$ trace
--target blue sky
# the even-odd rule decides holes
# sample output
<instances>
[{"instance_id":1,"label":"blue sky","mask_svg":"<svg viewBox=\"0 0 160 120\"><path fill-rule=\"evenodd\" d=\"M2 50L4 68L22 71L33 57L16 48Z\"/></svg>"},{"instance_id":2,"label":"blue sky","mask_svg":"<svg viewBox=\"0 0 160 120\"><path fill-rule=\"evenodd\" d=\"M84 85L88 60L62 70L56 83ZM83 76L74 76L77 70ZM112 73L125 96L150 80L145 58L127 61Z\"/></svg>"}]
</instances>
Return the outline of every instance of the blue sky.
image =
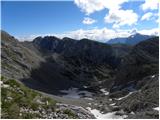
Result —
<instances>
[{"instance_id":1,"label":"blue sky","mask_svg":"<svg viewBox=\"0 0 160 120\"><path fill-rule=\"evenodd\" d=\"M123 15L121 16L116 15L115 19L113 19L114 11L114 6L98 6L92 8L91 4L86 3L85 1L81 3L79 0L73 1L50 1L46 2L42 1L37 2L29 1L4 1L1 3L2 11L2 18L1 25L2 29L15 36L19 37L26 36L50 34L61 36L65 36L73 37L78 39L77 35L80 30L82 34L89 34L87 33L93 34L94 31L101 32L97 30L106 31L110 30L117 31L125 31L135 29L139 31L150 30L154 29L158 27L158 21L157 23L158 15L158 9L152 8L146 5L143 10L142 6L146 1L129 1L122 3L118 4L116 10L119 10L116 12ZM128 18L124 19L125 15L129 15L134 14L130 17L135 16L135 18L128 19ZM86 35L82 35L82 37L88 37L94 39L94 34L93 37ZM142 18L146 13L150 14L142 20ZM100 40L109 39L108 37L104 37ZM101 4L95 3L93 5L99 5ZM118 18L122 16L124 18ZM122 8L117 8L120 6ZM102 9L97 8L102 7ZM86 21L83 20L86 18ZM124 1L126 0L121 0Z\"/></svg>"},{"instance_id":2,"label":"blue sky","mask_svg":"<svg viewBox=\"0 0 160 120\"><path fill-rule=\"evenodd\" d=\"M25 34L40 33L61 32L69 30L73 30L82 27L86 27L82 25L84 24L79 24L83 18L83 13L81 13L77 7L72 3L74 2L2 2L2 29L6 29L5 30L14 34L25 33Z\"/></svg>"}]
</instances>

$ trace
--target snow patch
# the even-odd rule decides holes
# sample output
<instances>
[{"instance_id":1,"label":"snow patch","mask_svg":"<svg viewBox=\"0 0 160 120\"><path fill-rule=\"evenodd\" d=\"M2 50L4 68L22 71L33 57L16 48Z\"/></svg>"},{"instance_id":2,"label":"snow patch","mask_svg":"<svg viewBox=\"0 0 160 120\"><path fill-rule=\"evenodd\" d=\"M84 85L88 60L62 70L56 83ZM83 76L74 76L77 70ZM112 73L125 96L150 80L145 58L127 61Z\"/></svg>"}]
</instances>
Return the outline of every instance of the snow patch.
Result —
<instances>
[{"instance_id":1,"label":"snow patch","mask_svg":"<svg viewBox=\"0 0 160 120\"><path fill-rule=\"evenodd\" d=\"M134 115L135 113L132 111L130 114Z\"/></svg>"},{"instance_id":2,"label":"snow patch","mask_svg":"<svg viewBox=\"0 0 160 120\"><path fill-rule=\"evenodd\" d=\"M103 88L99 90L105 95L109 95L109 92L107 91Z\"/></svg>"},{"instance_id":3,"label":"snow patch","mask_svg":"<svg viewBox=\"0 0 160 120\"><path fill-rule=\"evenodd\" d=\"M88 88L88 86L83 86L83 88Z\"/></svg>"},{"instance_id":4,"label":"snow patch","mask_svg":"<svg viewBox=\"0 0 160 120\"><path fill-rule=\"evenodd\" d=\"M93 100L93 98L86 97L83 99L89 100Z\"/></svg>"},{"instance_id":5,"label":"snow patch","mask_svg":"<svg viewBox=\"0 0 160 120\"><path fill-rule=\"evenodd\" d=\"M156 75L152 75L151 78L154 78L155 76Z\"/></svg>"},{"instance_id":6,"label":"snow patch","mask_svg":"<svg viewBox=\"0 0 160 120\"><path fill-rule=\"evenodd\" d=\"M3 83L3 81L0 81L0 85L4 84Z\"/></svg>"},{"instance_id":7,"label":"snow patch","mask_svg":"<svg viewBox=\"0 0 160 120\"><path fill-rule=\"evenodd\" d=\"M113 106L117 103L113 103L111 104L109 105L112 106Z\"/></svg>"},{"instance_id":8,"label":"snow patch","mask_svg":"<svg viewBox=\"0 0 160 120\"><path fill-rule=\"evenodd\" d=\"M89 107L86 108L98 119L122 119L127 117L127 115L125 115L119 116L121 115L116 115L116 112L111 112L104 114L102 114L99 110L95 109L92 109Z\"/></svg>"},{"instance_id":9,"label":"snow patch","mask_svg":"<svg viewBox=\"0 0 160 120\"><path fill-rule=\"evenodd\" d=\"M130 93L123 97L115 99L117 100L121 100L128 97L129 96L133 93L135 92L130 92Z\"/></svg>"},{"instance_id":10,"label":"snow patch","mask_svg":"<svg viewBox=\"0 0 160 120\"><path fill-rule=\"evenodd\" d=\"M155 107L157 108L152 108L155 110L159 111L159 107Z\"/></svg>"},{"instance_id":11,"label":"snow patch","mask_svg":"<svg viewBox=\"0 0 160 120\"><path fill-rule=\"evenodd\" d=\"M59 91L66 94L61 96L63 97L70 98L74 98L78 99L79 98L84 98L92 100L91 99L93 93L86 91L81 91L77 89L79 88L71 88L67 90L61 90Z\"/></svg>"},{"instance_id":12,"label":"snow patch","mask_svg":"<svg viewBox=\"0 0 160 120\"><path fill-rule=\"evenodd\" d=\"M10 86L6 84L2 84L1 87L6 88L8 88Z\"/></svg>"},{"instance_id":13,"label":"snow patch","mask_svg":"<svg viewBox=\"0 0 160 120\"><path fill-rule=\"evenodd\" d=\"M112 101L112 99L109 99L109 101Z\"/></svg>"},{"instance_id":14,"label":"snow patch","mask_svg":"<svg viewBox=\"0 0 160 120\"><path fill-rule=\"evenodd\" d=\"M88 103L88 105L92 105L92 103Z\"/></svg>"}]
</instances>

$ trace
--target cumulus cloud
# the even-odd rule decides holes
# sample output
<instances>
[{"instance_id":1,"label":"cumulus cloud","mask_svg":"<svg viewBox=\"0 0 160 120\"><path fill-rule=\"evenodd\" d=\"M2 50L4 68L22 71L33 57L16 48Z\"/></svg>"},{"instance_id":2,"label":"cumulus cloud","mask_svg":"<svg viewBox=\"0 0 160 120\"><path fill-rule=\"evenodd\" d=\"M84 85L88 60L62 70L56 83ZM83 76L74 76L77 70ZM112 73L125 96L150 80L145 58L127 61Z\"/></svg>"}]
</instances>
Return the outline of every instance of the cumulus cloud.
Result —
<instances>
[{"instance_id":1,"label":"cumulus cloud","mask_svg":"<svg viewBox=\"0 0 160 120\"><path fill-rule=\"evenodd\" d=\"M155 15L153 13L149 12L145 14L144 14L141 19L142 21L145 20L149 20Z\"/></svg>"},{"instance_id":2,"label":"cumulus cloud","mask_svg":"<svg viewBox=\"0 0 160 120\"><path fill-rule=\"evenodd\" d=\"M135 24L138 20L138 16L137 14L132 11L134 10L116 10L112 11L109 11L109 14L104 17L106 18L104 18L106 23L114 23L113 28L119 28L121 26L126 25L130 25L128 26Z\"/></svg>"},{"instance_id":3,"label":"cumulus cloud","mask_svg":"<svg viewBox=\"0 0 160 120\"><path fill-rule=\"evenodd\" d=\"M158 9L159 0L145 0L145 3L141 5L142 10L146 11L147 10L154 10Z\"/></svg>"},{"instance_id":4,"label":"cumulus cloud","mask_svg":"<svg viewBox=\"0 0 160 120\"><path fill-rule=\"evenodd\" d=\"M121 8L121 4L124 4L122 3L129 1L127 0L74 0L74 2L82 11L86 13L86 15L89 15L97 11L100 11L106 8L107 9L112 10L116 10Z\"/></svg>"},{"instance_id":5,"label":"cumulus cloud","mask_svg":"<svg viewBox=\"0 0 160 120\"><path fill-rule=\"evenodd\" d=\"M48 34L34 35L26 36L22 36L16 37L20 40L23 41L27 41L32 40L36 37L40 36L44 37L45 36L55 36L60 38L67 37L68 37L78 40L85 38L86 38L97 41L101 42L105 42L111 39L116 38L125 37L129 37L129 36L138 32L139 33L147 35L158 35L158 28L150 29L141 30L131 29L127 30L129 29L123 30L125 29L117 29L115 30L106 28L105 26L104 28L98 29L98 28L86 30L82 29L77 30L73 31L69 31L61 34Z\"/></svg>"},{"instance_id":6,"label":"cumulus cloud","mask_svg":"<svg viewBox=\"0 0 160 120\"><path fill-rule=\"evenodd\" d=\"M117 29L115 30L106 28L105 26L104 28L98 29L98 28L86 30L82 29L77 30L73 31L71 31L61 34L53 34L56 36L61 38L66 37L68 37L79 40L85 38L92 39L90 40L95 40L101 42L105 42L111 39L116 38L124 37L128 37L133 34L138 33L140 33L146 35L158 35L158 28L150 29L138 30L134 28L135 29Z\"/></svg>"},{"instance_id":7,"label":"cumulus cloud","mask_svg":"<svg viewBox=\"0 0 160 120\"><path fill-rule=\"evenodd\" d=\"M39 35L41 34L37 35L24 35L16 36L14 37L21 41L31 41L35 38L42 35Z\"/></svg>"},{"instance_id":8,"label":"cumulus cloud","mask_svg":"<svg viewBox=\"0 0 160 120\"><path fill-rule=\"evenodd\" d=\"M109 14L106 15L105 18L104 17L106 23L114 23L113 26L115 28L119 28L120 26L127 25L132 25L136 23L138 19L138 15L132 10L123 10L122 8L122 4L129 1L130 0L76 0L74 1L77 6L84 12L87 14L85 15L91 15L89 14L93 13L97 11L100 11L104 9L105 9L109 10Z\"/></svg>"},{"instance_id":9,"label":"cumulus cloud","mask_svg":"<svg viewBox=\"0 0 160 120\"><path fill-rule=\"evenodd\" d=\"M127 37L132 34L131 33L132 30L125 30L117 29L116 31L111 29L109 29L105 27L104 28L98 29L98 28L87 30L80 29L78 30L68 32L61 34L56 34L56 36L62 38L67 36L68 37L73 38L79 40L83 38L87 38L93 40L99 41L101 42L105 42L113 38L122 37Z\"/></svg>"},{"instance_id":10,"label":"cumulus cloud","mask_svg":"<svg viewBox=\"0 0 160 120\"><path fill-rule=\"evenodd\" d=\"M97 21L93 19L88 17L85 17L83 21L81 22L84 24L88 24L88 25L92 24L96 22Z\"/></svg>"},{"instance_id":11,"label":"cumulus cloud","mask_svg":"<svg viewBox=\"0 0 160 120\"><path fill-rule=\"evenodd\" d=\"M156 20L156 23L160 23L158 22L160 21L158 17Z\"/></svg>"},{"instance_id":12,"label":"cumulus cloud","mask_svg":"<svg viewBox=\"0 0 160 120\"><path fill-rule=\"evenodd\" d=\"M95 11L99 11L103 9L104 9L104 5L102 4L102 0L74 0L74 2L82 11L86 13L86 15L88 15L95 12Z\"/></svg>"},{"instance_id":13,"label":"cumulus cloud","mask_svg":"<svg viewBox=\"0 0 160 120\"><path fill-rule=\"evenodd\" d=\"M121 5L124 3L130 1L128 0L102 0L103 2L103 4L105 7L106 8L109 10L116 10L121 9Z\"/></svg>"},{"instance_id":14,"label":"cumulus cloud","mask_svg":"<svg viewBox=\"0 0 160 120\"><path fill-rule=\"evenodd\" d=\"M145 35L154 35L158 36L159 34L159 28L155 28L151 29L139 30L138 32Z\"/></svg>"}]
</instances>

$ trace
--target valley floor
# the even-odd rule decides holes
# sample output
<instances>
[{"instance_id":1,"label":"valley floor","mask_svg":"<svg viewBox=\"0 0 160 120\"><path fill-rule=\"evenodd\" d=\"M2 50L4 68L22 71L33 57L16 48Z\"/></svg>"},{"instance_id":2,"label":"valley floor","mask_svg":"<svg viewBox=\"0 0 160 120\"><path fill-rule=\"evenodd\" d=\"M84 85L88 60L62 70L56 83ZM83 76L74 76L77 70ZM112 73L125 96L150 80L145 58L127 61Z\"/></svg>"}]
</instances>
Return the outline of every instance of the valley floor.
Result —
<instances>
[{"instance_id":1,"label":"valley floor","mask_svg":"<svg viewBox=\"0 0 160 120\"><path fill-rule=\"evenodd\" d=\"M113 99L109 97L110 94L103 88L99 90L99 94L97 94L90 92L86 90L78 90L78 88L71 88L67 90L61 90L59 91L63 93L59 95L57 95L47 94L43 92L40 92L43 94L47 96L51 97L57 101L61 102L60 103L73 105L78 106L80 106L84 108L90 112L98 119L120 119L129 118L137 115L138 114L132 111L128 112L124 111L124 108L118 105L118 103L122 101L127 99L134 94L138 94L142 91L141 90L137 91L136 90L132 91L125 95L121 97L117 98L113 98ZM155 107L150 110L149 114L151 114L152 115L147 117L149 118L151 117L155 118L158 117L158 111L159 111L158 107ZM142 117L141 114L140 116ZM144 114L146 114L145 112Z\"/></svg>"},{"instance_id":2,"label":"valley floor","mask_svg":"<svg viewBox=\"0 0 160 120\"><path fill-rule=\"evenodd\" d=\"M60 116L62 115L62 118L82 118L84 119L88 118L107 119L116 119L133 118L137 118L137 117L141 118L145 117L146 118L158 118L159 116L158 114L159 108L157 105L153 105L156 106L146 111L147 112L143 111L143 113L138 114L133 111L126 111L126 109L124 105L124 107L119 103L126 101L125 105L126 105L127 105L128 100L130 102L130 97L133 97L141 93L141 90L136 91L136 90L130 92L125 95L121 96L122 97L112 98L110 97L110 93L103 88L100 89L98 93L94 93L90 91L87 90L86 86L84 86L84 89L72 88L71 88L67 90L59 90L60 95L55 95L42 92L35 90L33 92L24 86L17 83L13 80L8 81L6 78L2 78L5 79L1 82L2 90L2 111L3 113L2 118L4 117L7 109L10 114L10 109L11 109L9 105L11 101L15 100L21 101L19 102L23 104L26 100L24 102L23 98L29 97L30 101L30 102L26 104L30 104L33 108L34 109L31 109L23 107L18 107L17 104L20 104L16 102L15 105L19 108L22 113L25 112L38 113L40 112L36 110L38 105L36 105L36 108L32 106L35 106L31 99L35 102L39 100L40 104L43 104L42 100L44 99L52 101L51 98L55 101L57 101L56 106L54 109L56 109L56 111L62 111L57 113L54 111L50 112L47 110L51 110L52 104L51 107L47 101L47 104L45 103L48 107L41 106L43 110L43 116L42 118L61 118ZM14 95L15 90L21 93L17 93L22 95ZM79 115L76 116L69 111L73 111ZM37 116L29 116L32 118L40 118ZM41 94L45 97L44 98L39 96L40 93ZM27 96L23 96L25 92L27 92ZM33 94L30 99L30 94ZM133 105L135 104L136 105L138 103L133 103ZM71 115L72 116L65 115L67 114ZM131 105L126 106L130 107ZM36 92L39 94L34 93ZM13 93L10 92L13 91ZM54 105L55 107L55 102ZM6 107L8 106L9 108ZM49 117L48 116L49 113Z\"/></svg>"}]
</instances>

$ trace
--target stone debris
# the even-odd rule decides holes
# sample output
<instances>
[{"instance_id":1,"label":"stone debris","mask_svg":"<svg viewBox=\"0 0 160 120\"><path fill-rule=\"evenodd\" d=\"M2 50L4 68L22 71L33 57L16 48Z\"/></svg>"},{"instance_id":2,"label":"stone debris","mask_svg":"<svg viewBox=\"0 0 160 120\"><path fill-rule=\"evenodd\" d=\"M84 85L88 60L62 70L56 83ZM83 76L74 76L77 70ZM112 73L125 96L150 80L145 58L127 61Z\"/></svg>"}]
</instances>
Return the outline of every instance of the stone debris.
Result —
<instances>
[{"instance_id":1,"label":"stone debris","mask_svg":"<svg viewBox=\"0 0 160 120\"><path fill-rule=\"evenodd\" d=\"M23 113L37 114L41 116L41 118L46 119L71 119L69 118L73 117L63 111L66 111L67 110L73 113L75 117L75 118L84 119L93 119L95 118L94 115L87 110L81 107L72 105L64 104L57 103L56 105L56 109L54 111L50 109L47 109L47 110L43 108L39 107L38 110L34 110L29 108L25 108L25 107L20 108L20 114L18 115L22 116Z\"/></svg>"}]
</instances>

